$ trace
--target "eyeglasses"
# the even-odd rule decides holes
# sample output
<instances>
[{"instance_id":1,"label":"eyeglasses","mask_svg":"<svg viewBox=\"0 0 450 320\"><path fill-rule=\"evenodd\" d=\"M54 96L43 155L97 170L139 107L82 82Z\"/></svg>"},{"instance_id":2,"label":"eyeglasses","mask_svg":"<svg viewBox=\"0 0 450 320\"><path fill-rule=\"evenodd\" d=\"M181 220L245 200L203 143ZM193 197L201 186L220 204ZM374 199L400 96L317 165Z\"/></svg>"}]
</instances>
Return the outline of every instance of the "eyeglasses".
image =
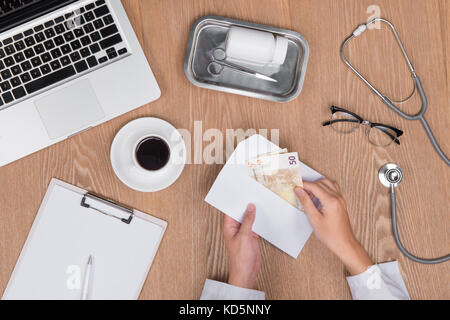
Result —
<instances>
[{"instance_id":1,"label":"eyeglasses","mask_svg":"<svg viewBox=\"0 0 450 320\"><path fill-rule=\"evenodd\" d=\"M332 115L330 121L323 123L323 126L327 126L331 125L332 129L340 133L347 134L353 133L359 129L362 124L368 126L366 133L370 143L377 146L386 147L390 145L394 142L399 145L400 145L399 137L403 135L403 131L388 125L374 123L364 120L359 116L352 112L332 105L331 109Z\"/></svg>"}]
</instances>

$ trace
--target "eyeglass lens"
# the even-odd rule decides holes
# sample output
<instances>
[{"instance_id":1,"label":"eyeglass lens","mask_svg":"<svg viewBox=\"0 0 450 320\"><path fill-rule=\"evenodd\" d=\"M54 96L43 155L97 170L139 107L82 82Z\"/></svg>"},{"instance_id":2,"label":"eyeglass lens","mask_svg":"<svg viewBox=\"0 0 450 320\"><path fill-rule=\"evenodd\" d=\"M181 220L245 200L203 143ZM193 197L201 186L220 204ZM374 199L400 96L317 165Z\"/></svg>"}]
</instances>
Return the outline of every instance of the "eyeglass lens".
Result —
<instances>
[{"instance_id":1,"label":"eyeglass lens","mask_svg":"<svg viewBox=\"0 0 450 320\"><path fill-rule=\"evenodd\" d=\"M331 126L335 131L346 134L351 133L355 131L359 128L360 124L360 121L352 115L345 112L336 112L332 115L331 120Z\"/></svg>"},{"instance_id":2,"label":"eyeglass lens","mask_svg":"<svg viewBox=\"0 0 450 320\"><path fill-rule=\"evenodd\" d=\"M375 145L385 147L390 145L397 137L397 133L394 131L388 128L375 126L370 129L368 133L368 137L370 142Z\"/></svg>"}]
</instances>

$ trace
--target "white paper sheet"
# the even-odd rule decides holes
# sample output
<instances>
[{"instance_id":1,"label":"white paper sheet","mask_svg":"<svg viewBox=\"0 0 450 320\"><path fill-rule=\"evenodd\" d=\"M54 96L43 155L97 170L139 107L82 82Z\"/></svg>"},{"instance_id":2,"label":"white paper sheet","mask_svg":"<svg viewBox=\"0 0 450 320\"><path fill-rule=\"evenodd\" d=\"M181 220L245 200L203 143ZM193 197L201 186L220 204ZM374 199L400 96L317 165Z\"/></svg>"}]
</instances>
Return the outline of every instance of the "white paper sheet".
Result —
<instances>
[{"instance_id":1,"label":"white paper sheet","mask_svg":"<svg viewBox=\"0 0 450 320\"><path fill-rule=\"evenodd\" d=\"M246 160L262 154L279 150L280 148L260 135L255 135L240 143L216 179L205 200L209 204L241 223L246 208L249 203L256 204L256 216L253 231L271 243L296 259L312 232L312 228L305 214L297 209L257 182L248 175ZM301 162L302 178L307 181L314 181L324 177Z\"/></svg>"}]
</instances>

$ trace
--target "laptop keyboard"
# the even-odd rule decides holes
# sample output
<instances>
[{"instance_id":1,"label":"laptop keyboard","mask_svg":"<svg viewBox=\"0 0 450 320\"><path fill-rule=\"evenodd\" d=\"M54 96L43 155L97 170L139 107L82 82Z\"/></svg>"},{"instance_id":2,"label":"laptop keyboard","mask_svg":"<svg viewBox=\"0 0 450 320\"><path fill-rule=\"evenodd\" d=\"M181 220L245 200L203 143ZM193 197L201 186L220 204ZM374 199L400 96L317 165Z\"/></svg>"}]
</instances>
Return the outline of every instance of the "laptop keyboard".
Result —
<instances>
[{"instance_id":1,"label":"laptop keyboard","mask_svg":"<svg viewBox=\"0 0 450 320\"><path fill-rule=\"evenodd\" d=\"M0 42L0 110L10 106L44 89L72 78L78 77L104 65L108 64L128 54L129 51L120 33L108 6L104 0L100 0L88 4L80 8L37 25Z\"/></svg>"},{"instance_id":2,"label":"laptop keyboard","mask_svg":"<svg viewBox=\"0 0 450 320\"><path fill-rule=\"evenodd\" d=\"M0 16L11 13L19 9L23 9L25 7L35 3L39 1L40 0L0 0Z\"/></svg>"}]
</instances>

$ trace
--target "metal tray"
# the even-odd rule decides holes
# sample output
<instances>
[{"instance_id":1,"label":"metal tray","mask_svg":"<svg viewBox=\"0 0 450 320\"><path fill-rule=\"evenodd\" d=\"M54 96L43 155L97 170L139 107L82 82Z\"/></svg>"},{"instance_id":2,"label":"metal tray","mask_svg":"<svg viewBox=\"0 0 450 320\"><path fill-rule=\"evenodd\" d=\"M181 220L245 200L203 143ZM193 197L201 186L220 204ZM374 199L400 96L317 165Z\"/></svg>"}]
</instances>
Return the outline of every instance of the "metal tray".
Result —
<instances>
[{"instance_id":1,"label":"metal tray","mask_svg":"<svg viewBox=\"0 0 450 320\"><path fill-rule=\"evenodd\" d=\"M187 78L195 85L205 88L257 98L278 102L287 102L296 98L302 90L309 56L309 47L307 41L298 33L293 31L226 18L208 15L197 20L191 30L184 67ZM243 75L228 68L224 69L220 75L213 75L207 70L212 58L213 51L218 48L225 49L228 32L231 26L240 26L273 33L288 38L288 49L285 63L276 69L270 66L251 66L240 63L242 65L269 76L277 80L279 82L270 82L248 75Z\"/></svg>"}]
</instances>

